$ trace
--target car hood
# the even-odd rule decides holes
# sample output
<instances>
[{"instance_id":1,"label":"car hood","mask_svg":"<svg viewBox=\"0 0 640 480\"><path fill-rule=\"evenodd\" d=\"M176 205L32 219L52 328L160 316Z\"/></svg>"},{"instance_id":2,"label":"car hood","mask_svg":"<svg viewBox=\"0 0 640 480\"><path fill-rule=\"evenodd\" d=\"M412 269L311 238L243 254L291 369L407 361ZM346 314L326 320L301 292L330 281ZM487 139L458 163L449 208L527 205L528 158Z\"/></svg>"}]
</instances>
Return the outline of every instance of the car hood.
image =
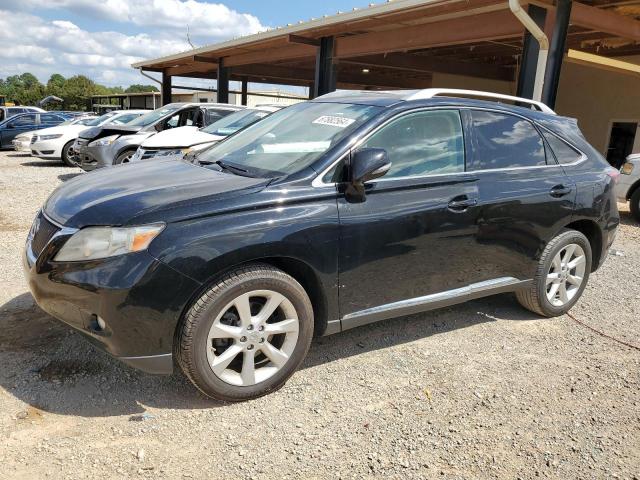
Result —
<instances>
[{"instance_id":1,"label":"car hood","mask_svg":"<svg viewBox=\"0 0 640 480\"><path fill-rule=\"evenodd\" d=\"M181 148L188 147L199 144L217 141L225 137L216 136L200 131L197 127L191 126L184 126L163 131L152 136L144 141L141 146L146 149L153 148L172 148L170 147Z\"/></svg>"},{"instance_id":2,"label":"car hood","mask_svg":"<svg viewBox=\"0 0 640 480\"><path fill-rule=\"evenodd\" d=\"M85 130L87 126L79 125L66 125L62 126L58 126L39 130L37 132L38 135L46 135L61 134L63 135L71 133L71 134L79 132Z\"/></svg>"},{"instance_id":3,"label":"car hood","mask_svg":"<svg viewBox=\"0 0 640 480\"><path fill-rule=\"evenodd\" d=\"M60 225L77 228L93 225L129 225L163 221L167 222L176 221L192 216L195 205L210 202L212 207L203 209L210 213L215 210L215 202L258 191L269 183L266 179L242 177L205 168L179 160L166 160L119 166L81 175L63 184L49 197L44 207L45 214Z\"/></svg>"},{"instance_id":4,"label":"car hood","mask_svg":"<svg viewBox=\"0 0 640 480\"><path fill-rule=\"evenodd\" d=\"M135 133L144 128L140 126L114 125L105 124L105 125L93 127L87 129L83 129L79 136L89 140L93 140L112 135L127 135Z\"/></svg>"}]
</instances>

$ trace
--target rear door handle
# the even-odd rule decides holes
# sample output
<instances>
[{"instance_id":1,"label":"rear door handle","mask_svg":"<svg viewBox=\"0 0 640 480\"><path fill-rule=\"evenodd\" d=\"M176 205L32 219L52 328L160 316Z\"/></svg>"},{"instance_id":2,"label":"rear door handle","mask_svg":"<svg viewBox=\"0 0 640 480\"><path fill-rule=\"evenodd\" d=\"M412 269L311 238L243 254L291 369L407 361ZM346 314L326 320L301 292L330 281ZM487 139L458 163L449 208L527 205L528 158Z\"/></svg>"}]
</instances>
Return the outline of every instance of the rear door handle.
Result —
<instances>
[{"instance_id":1,"label":"rear door handle","mask_svg":"<svg viewBox=\"0 0 640 480\"><path fill-rule=\"evenodd\" d=\"M464 195L462 196L456 197L448 203L448 209L455 212L462 212L466 210L470 207L477 205L478 202L477 199L471 199Z\"/></svg>"},{"instance_id":2,"label":"rear door handle","mask_svg":"<svg viewBox=\"0 0 640 480\"><path fill-rule=\"evenodd\" d=\"M559 198L567 195L571 193L572 189L570 186L560 185L555 185L550 191L550 195L555 198Z\"/></svg>"}]
</instances>

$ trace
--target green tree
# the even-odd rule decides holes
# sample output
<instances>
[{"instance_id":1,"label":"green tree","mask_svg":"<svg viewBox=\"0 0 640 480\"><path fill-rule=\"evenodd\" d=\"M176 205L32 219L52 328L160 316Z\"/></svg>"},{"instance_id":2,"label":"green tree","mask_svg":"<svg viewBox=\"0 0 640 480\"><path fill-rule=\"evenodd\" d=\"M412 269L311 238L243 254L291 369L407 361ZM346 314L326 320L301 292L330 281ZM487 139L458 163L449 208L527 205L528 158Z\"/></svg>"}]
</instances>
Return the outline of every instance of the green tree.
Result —
<instances>
[{"instance_id":1,"label":"green tree","mask_svg":"<svg viewBox=\"0 0 640 480\"><path fill-rule=\"evenodd\" d=\"M66 80L63 87L60 95L63 99L65 109L76 110L84 110L88 107L88 103L91 96L95 94L97 89L96 84L90 79L82 75L76 75Z\"/></svg>"},{"instance_id":2,"label":"green tree","mask_svg":"<svg viewBox=\"0 0 640 480\"><path fill-rule=\"evenodd\" d=\"M125 93L136 93L151 92L155 92L159 91L158 88L152 85L132 84L134 85L131 85L125 89Z\"/></svg>"}]
</instances>

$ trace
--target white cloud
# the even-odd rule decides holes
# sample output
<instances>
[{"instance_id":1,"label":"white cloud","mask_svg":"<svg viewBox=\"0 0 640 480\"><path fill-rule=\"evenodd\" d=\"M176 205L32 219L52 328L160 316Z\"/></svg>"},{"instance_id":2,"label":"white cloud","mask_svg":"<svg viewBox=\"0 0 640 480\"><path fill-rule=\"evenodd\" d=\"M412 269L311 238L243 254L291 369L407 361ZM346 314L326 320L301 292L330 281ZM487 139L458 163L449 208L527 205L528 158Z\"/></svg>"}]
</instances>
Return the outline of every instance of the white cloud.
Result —
<instances>
[{"instance_id":1,"label":"white cloud","mask_svg":"<svg viewBox=\"0 0 640 480\"><path fill-rule=\"evenodd\" d=\"M0 78L28 71L33 73L45 83L53 72L67 76L82 74L107 85L124 85L150 82L130 67L133 62L190 50L186 35L188 26L193 42L200 46L256 32L265 29L255 16L238 12L222 4L214 4L193 0L0 0ZM99 19L113 24L113 31L87 31L78 20L74 23L64 18L70 11L77 18ZM46 20L38 15L45 9L49 16L60 14L58 19ZM211 82L198 81L200 85L211 86ZM116 31L121 26L127 33Z\"/></svg>"},{"instance_id":2,"label":"white cloud","mask_svg":"<svg viewBox=\"0 0 640 480\"><path fill-rule=\"evenodd\" d=\"M89 32L68 21L47 21L37 16L18 12L11 12L0 10L0 44L4 46L0 50L0 78L26 71L32 72L45 83L52 73L60 73L66 76L82 73L96 81L102 81L109 85L127 85L131 83L149 82L129 66L133 63L147 58L151 58L185 50L189 48L184 39L151 35L146 33L131 35L111 31Z\"/></svg>"},{"instance_id":3,"label":"white cloud","mask_svg":"<svg viewBox=\"0 0 640 480\"><path fill-rule=\"evenodd\" d=\"M187 24L193 35L206 37L211 40L235 37L250 34L265 29L258 18L252 15L238 12L222 4L209 3L193 0L78 0L5 0L5 4L12 9L28 10L41 9L67 10L92 17L119 23L130 23L140 27L151 28L174 28L186 33Z\"/></svg>"}]
</instances>

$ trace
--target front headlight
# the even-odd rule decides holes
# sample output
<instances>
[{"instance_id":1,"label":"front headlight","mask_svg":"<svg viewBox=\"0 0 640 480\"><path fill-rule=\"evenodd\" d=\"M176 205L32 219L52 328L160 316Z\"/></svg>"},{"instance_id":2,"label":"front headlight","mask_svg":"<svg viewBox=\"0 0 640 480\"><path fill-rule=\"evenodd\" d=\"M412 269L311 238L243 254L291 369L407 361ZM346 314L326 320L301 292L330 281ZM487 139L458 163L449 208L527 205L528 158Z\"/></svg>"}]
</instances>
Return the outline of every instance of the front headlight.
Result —
<instances>
[{"instance_id":1,"label":"front headlight","mask_svg":"<svg viewBox=\"0 0 640 480\"><path fill-rule=\"evenodd\" d=\"M49 135L39 135L38 138L39 141L50 140L56 139L62 137L62 134L53 134Z\"/></svg>"},{"instance_id":2,"label":"front headlight","mask_svg":"<svg viewBox=\"0 0 640 480\"><path fill-rule=\"evenodd\" d=\"M55 257L54 261L76 261L100 259L145 250L151 242L164 228L164 223L132 227L87 227L76 232L64 245Z\"/></svg>"},{"instance_id":3,"label":"front headlight","mask_svg":"<svg viewBox=\"0 0 640 480\"><path fill-rule=\"evenodd\" d=\"M119 139L119 135L111 135L113 136L104 137L89 143L88 146L91 147L102 146L106 146L112 144L118 137Z\"/></svg>"},{"instance_id":4,"label":"front headlight","mask_svg":"<svg viewBox=\"0 0 640 480\"><path fill-rule=\"evenodd\" d=\"M620 171L621 174L625 174L628 175L632 174L634 168L634 164L632 163L624 163Z\"/></svg>"}]
</instances>

